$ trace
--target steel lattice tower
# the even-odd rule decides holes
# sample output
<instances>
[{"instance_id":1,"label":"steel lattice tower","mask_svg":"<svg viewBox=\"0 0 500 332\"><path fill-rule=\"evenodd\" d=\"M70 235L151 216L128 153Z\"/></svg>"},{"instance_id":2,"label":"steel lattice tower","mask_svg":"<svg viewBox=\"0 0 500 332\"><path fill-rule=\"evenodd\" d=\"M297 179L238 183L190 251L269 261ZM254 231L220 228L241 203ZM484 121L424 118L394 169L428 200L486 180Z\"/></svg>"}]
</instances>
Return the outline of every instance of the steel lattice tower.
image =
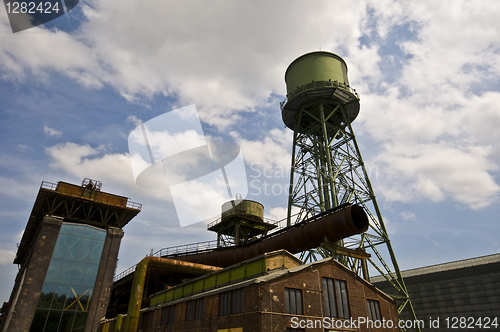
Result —
<instances>
[{"instance_id":1,"label":"steel lattice tower","mask_svg":"<svg viewBox=\"0 0 500 332\"><path fill-rule=\"evenodd\" d=\"M359 99L356 91L349 86L346 64L342 58L332 53L319 51L303 55L292 62L286 72L287 98L281 103L282 117L285 125L294 131L288 209L288 225L298 222L324 211L346 204L357 204L363 207L370 220L370 229L359 236L332 243L327 238L320 248L302 254L302 260L311 261L318 257L333 256L339 261L360 275L363 270L363 277L370 280L364 263L367 256L355 255L360 251L372 254L367 259L372 266L389 281L394 288L393 297L398 305L398 313L408 309L411 317L416 320L414 311L405 285L379 208L351 125L359 112ZM292 206L300 210L292 221Z\"/></svg>"}]
</instances>

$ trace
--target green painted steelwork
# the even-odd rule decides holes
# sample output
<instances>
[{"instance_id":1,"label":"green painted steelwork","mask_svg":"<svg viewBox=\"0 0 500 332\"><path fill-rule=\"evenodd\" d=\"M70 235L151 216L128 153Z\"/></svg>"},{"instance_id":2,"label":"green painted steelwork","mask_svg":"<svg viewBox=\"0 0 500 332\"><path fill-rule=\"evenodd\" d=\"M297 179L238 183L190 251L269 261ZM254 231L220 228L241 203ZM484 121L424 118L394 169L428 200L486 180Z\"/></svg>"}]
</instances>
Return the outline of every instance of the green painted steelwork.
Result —
<instances>
[{"instance_id":1,"label":"green painted steelwork","mask_svg":"<svg viewBox=\"0 0 500 332\"><path fill-rule=\"evenodd\" d=\"M120 314L118 314L115 322L114 331L112 332L119 332L121 331L121 327L124 315Z\"/></svg>"},{"instance_id":2,"label":"green painted steelwork","mask_svg":"<svg viewBox=\"0 0 500 332\"><path fill-rule=\"evenodd\" d=\"M187 282L167 290L155 294L150 297L150 306L154 306L180 299L239 282L258 276L263 275L268 271L283 267L288 268L299 266L302 262L290 253L284 250L280 250L274 252L268 253L249 260L212 273Z\"/></svg>"},{"instance_id":3,"label":"green painted steelwork","mask_svg":"<svg viewBox=\"0 0 500 332\"><path fill-rule=\"evenodd\" d=\"M346 238L333 244L350 249L360 249L374 254L368 260L378 272L386 278L394 287L393 297L398 304L399 313L404 309L409 310L412 317L416 319L414 311L405 285L379 208L351 125L359 111L359 98L349 86L347 76L347 67L342 59L334 54L326 52L314 52L299 57L289 67L285 76L288 96L281 106L283 119L286 125L294 131L288 209L288 225L299 222L324 211L345 204L357 204L363 207L370 220L370 228L360 236ZM304 252L301 257L305 262L315 260L319 257L332 256L361 276L365 270L365 278L370 279L363 265L362 259L345 256L329 250L332 246L325 245L314 250ZM292 220L292 207L299 209L296 219ZM335 79L336 83L326 87L322 82ZM391 258L388 264L383 257Z\"/></svg>"},{"instance_id":4,"label":"green painted steelwork","mask_svg":"<svg viewBox=\"0 0 500 332\"><path fill-rule=\"evenodd\" d=\"M133 284L129 302L127 315L124 328L125 332L136 332L138 328L139 318L146 275L149 262L149 257L147 257L137 264L135 273L134 274Z\"/></svg>"}]
</instances>

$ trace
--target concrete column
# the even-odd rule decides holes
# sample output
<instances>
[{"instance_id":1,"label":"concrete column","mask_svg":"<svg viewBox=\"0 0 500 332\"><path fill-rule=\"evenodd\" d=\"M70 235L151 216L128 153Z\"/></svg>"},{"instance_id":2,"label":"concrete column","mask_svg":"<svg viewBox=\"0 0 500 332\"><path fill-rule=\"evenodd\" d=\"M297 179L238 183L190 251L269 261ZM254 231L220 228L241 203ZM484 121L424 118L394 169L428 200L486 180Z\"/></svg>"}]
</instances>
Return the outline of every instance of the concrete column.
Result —
<instances>
[{"instance_id":1,"label":"concrete column","mask_svg":"<svg viewBox=\"0 0 500 332\"><path fill-rule=\"evenodd\" d=\"M99 322L104 318L110 297L117 260L120 244L124 233L121 229L115 228L108 228L107 232L95 285L88 311L88 315L86 325L84 332L95 332L99 327Z\"/></svg>"},{"instance_id":2,"label":"concrete column","mask_svg":"<svg viewBox=\"0 0 500 332\"><path fill-rule=\"evenodd\" d=\"M40 228L31 248L20 270L19 270L9 303L10 307L2 331L17 332L28 332L38 303L44 281L51 259L62 223L62 219L59 219L45 216L42 221Z\"/></svg>"}]
</instances>

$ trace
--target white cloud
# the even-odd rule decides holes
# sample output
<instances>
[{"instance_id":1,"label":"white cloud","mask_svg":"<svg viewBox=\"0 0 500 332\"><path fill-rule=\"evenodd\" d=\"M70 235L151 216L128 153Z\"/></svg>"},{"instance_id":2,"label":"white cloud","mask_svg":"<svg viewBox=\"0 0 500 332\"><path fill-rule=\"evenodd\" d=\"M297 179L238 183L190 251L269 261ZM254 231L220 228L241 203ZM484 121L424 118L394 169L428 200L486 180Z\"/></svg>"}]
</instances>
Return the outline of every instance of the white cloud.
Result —
<instances>
[{"instance_id":1,"label":"white cloud","mask_svg":"<svg viewBox=\"0 0 500 332\"><path fill-rule=\"evenodd\" d=\"M363 4L353 7L350 1L322 1L314 4L258 1L243 4L224 0L216 4L198 1L189 5L174 1L150 1L146 7L133 1L113 0L94 0L80 5L86 18L77 32L69 34L62 31L37 28L13 35L8 33L8 25L3 17L3 39L0 56L4 76L23 79L29 71L42 77L52 70L58 71L76 80L85 87L96 88L108 84L117 89L123 97L132 102L140 98L160 94L177 96L181 105L194 103L199 106L202 120L222 128L238 120L237 111L252 111L255 107L266 104L272 93L284 94L283 75L287 65L300 54L318 49L333 50L342 43L356 44L359 36L358 25L365 12Z\"/></svg>"},{"instance_id":2,"label":"white cloud","mask_svg":"<svg viewBox=\"0 0 500 332\"><path fill-rule=\"evenodd\" d=\"M156 189L143 189L137 186L133 177L130 159L128 153L118 154L100 153L98 149L93 148L87 144L80 145L72 142L68 142L63 144L59 144L46 149L47 154L52 158L50 165L53 169L61 170L70 175L74 176L78 179L90 178L99 180L106 184L106 191L117 193L126 193L131 196L136 200L144 199L148 200L152 198L156 200L165 201L170 201L170 195L167 186Z\"/></svg>"},{"instance_id":3,"label":"white cloud","mask_svg":"<svg viewBox=\"0 0 500 332\"><path fill-rule=\"evenodd\" d=\"M49 136L53 136L60 137L62 134L63 133L59 131L49 127L46 124L44 127L44 132Z\"/></svg>"},{"instance_id":4,"label":"white cloud","mask_svg":"<svg viewBox=\"0 0 500 332\"><path fill-rule=\"evenodd\" d=\"M0 266L13 264L12 263L15 257L15 253L13 250L9 250L3 249L0 248Z\"/></svg>"},{"instance_id":5,"label":"white cloud","mask_svg":"<svg viewBox=\"0 0 500 332\"><path fill-rule=\"evenodd\" d=\"M490 147L470 146L455 146L442 142L437 143L412 145L400 143L387 144L383 152L376 157L376 162L384 166L380 169L377 184L388 200L408 202L424 198L439 202L447 196L473 208L481 208L490 204L497 198L500 188L490 172L497 170L498 166L489 160Z\"/></svg>"},{"instance_id":6,"label":"white cloud","mask_svg":"<svg viewBox=\"0 0 500 332\"><path fill-rule=\"evenodd\" d=\"M408 58L401 63L401 71L393 83L383 82L379 69L390 59L386 56L378 58L379 62L370 64L366 69L359 65L351 85L360 84L361 104L360 114L353 127L370 136L381 149L368 161L378 166L380 178L376 179L375 191L382 193L389 201L409 201L426 199L438 202L449 198L476 209L490 205L497 200L500 187L495 179L500 161L500 147L497 127L500 123L498 77L500 70L498 34L500 30L500 22L497 18L500 11L500 4L483 2L479 7L468 1L444 2L408 2L403 6L387 1L372 7L374 16L379 18L374 27L369 28L383 38L401 38L395 46ZM391 30L408 24L415 37L391 36ZM378 85L367 85L377 80L382 79ZM369 73L371 66L373 74Z\"/></svg>"},{"instance_id":7,"label":"white cloud","mask_svg":"<svg viewBox=\"0 0 500 332\"><path fill-rule=\"evenodd\" d=\"M399 213L399 216L406 220L416 220L416 217L414 213L410 211L403 211Z\"/></svg>"},{"instance_id":8,"label":"white cloud","mask_svg":"<svg viewBox=\"0 0 500 332\"><path fill-rule=\"evenodd\" d=\"M283 169L290 169L291 157L290 151L292 146L293 132L286 128L282 130L276 129L272 129L264 139L249 140L241 138L238 133L234 132L230 133L235 139L240 146L246 163L258 167L267 167L265 166L280 167Z\"/></svg>"},{"instance_id":9,"label":"white cloud","mask_svg":"<svg viewBox=\"0 0 500 332\"><path fill-rule=\"evenodd\" d=\"M216 4L197 1L190 6L174 1L151 1L147 7L129 0L93 0L80 5L84 13L83 23L77 31L70 34L63 31L38 28L11 35L5 16L1 17L0 67L3 78L22 80L30 73L42 79L55 70L75 80L85 87L94 88L110 85L129 101L134 102L159 94L175 97L179 105L195 103L199 107L201 120L222 130L242 119L238 112L269 106L276 96L285 93L283 77L286 67L297 56L320 48L340 53L348 63L351 85L361 93L361 114L354 124L355 130L372 137L383 152L375 160L383 163L389 180L382 192L390 200L400 200L408 197L438 201L450 198L477 208L493 203L499 191L494 176L500 161L500 151L497 126L500 121L497 108L500 98L498 87L500 64L498 36L500 31L500 4L495 1L414 2L408 1L342 1L317 1L313 7L308 3L255 1L250 3L220 2ZM290 162L291 132L287 142L279 141L286 133L271 132L265 139L240 138L240 142L246 161L288 167ZM394 82L384 81L384 66L395 58L402 62ZM413 35L394 36L396 29L406 25ZM375 36L371 44L360 46L361 36ZM75 162L69 150L69 155L60 160L66 167ZM396 39L392 52L383 43ZM83 159L73 173L83 173L81 167L87 163ZM111 159L127 158L114 155ZM410 156L407 151L418 151Z\"/></svg>"}]
</instances>

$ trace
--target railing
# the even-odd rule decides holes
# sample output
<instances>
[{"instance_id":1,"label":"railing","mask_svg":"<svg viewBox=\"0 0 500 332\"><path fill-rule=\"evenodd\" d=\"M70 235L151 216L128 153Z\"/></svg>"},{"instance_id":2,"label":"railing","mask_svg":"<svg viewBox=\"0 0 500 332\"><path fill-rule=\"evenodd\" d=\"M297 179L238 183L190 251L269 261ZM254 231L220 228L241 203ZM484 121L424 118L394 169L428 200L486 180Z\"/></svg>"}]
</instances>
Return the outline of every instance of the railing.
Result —
<instances>
[{"instance_id":1,"label":"railing","mask_svg":"<svg viewBox=\"0 0 500 332\"><path fill-rule=\"evenodd\" d=\"M113 281L114 282L121 279L126 276L135 272L137 264L136 264L132 266L118 274L114 276Z\"/></svg>"},{"instance_id":2,"label":"railing","mask_svg":"<svg viewBox=\"0 0 500 332\"><path fill-rule=\"evenodd\" d=\"M133 202L129 197L127 201L126 207L129 208L137 210L141 210L142 209L142 205L141 203Z\"/></svg>"},{"instance_id":3,"label":"railing","mask_svg":"<svg viewBox=\"0 0 500 332\"><path fill-rule=\"evenodd\" d=\"M45 181L42 181L41 188L55 191L57 187L57 184Z\"/></svg>"},{"instance_id":4,"label":"railing","mask_svg":"<svg viewBox=\"0 0 500 332\"><path fill-rule=\"evenodd\" d=\"M218 246L217 240L211 240L213 241L208 241L177 246L171 247L163 248L152 254L152 256L158 257L181 256L191 253L198 253L212 250L217 248Z\"/></svg>"},{"instance_id":5,"label":"railing","mask_svg":"<svg viewBox=\"0 0 500 332\"><path fill-rule=\"evenodd\" d=\"M336 81L319 81L315 82L312 82L299 87L293 91L288 94L285 98L280 104L280 108L283 109L284 105L291 99L297 95L305 91L311 90L316 88L327 87L334 87L341 88L355 95L359 100L359 96L355 89L352 88L348 85L344 83Z\"/></svg>"},{"instance_id":6,"label":"railing","mask_svg":"<svg viewBox=\"0 0 500 332\"><path fill-rule=\"evenodd\" d=\"M53 191L57 191L57 188L58 184L45 181L42 181L42 183L40 187L41 188ZM142 208L142 204L140 203L134 202L129 198L127 198L126 207L129 208L137 210L141 210ZM118 195L115 195L103 192L98 192L104 197L109 196L113 197L114 195L115 197ZM92 200L97 202L108 203L108 200L93 199ZM65 195L69 195L75 197L82 197L80 194L80 196L72 194L66 192ZM120 197L122 196L117 196Z\"/></svg>"},{"instance_id":7,"label":"railing","mask_svg":"<svg viewBox=\"0 0 500 332\"><path fill-rule=\"evenodd\" d=\"M263 220L266 223L274 225L279 224L283 219L278 221L268 218L264 217ZM207 225L207 229L209 229L215 225L219 223L220 223L222 218L219 218L215 220Z\"/></svg>"}]
</instances>

